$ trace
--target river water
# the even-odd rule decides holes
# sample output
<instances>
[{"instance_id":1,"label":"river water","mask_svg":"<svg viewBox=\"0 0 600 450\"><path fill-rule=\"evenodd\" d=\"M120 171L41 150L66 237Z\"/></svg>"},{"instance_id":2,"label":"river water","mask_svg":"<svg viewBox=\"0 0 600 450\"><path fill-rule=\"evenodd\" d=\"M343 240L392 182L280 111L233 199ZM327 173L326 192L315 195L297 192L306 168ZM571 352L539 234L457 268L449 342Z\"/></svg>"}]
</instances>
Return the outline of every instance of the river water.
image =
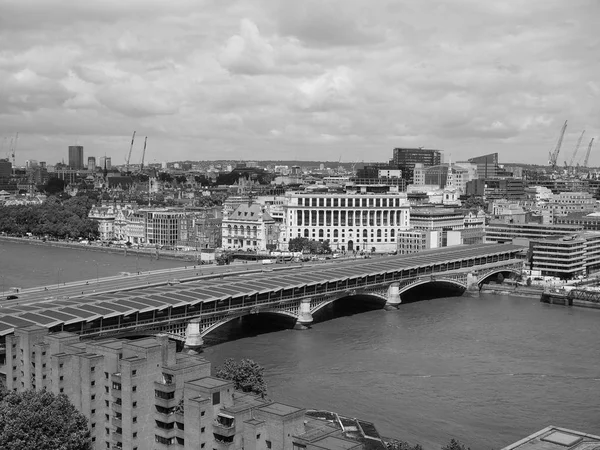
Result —
<instances>
[{"instance_id":1,"label":"river water","mask_svg":"<svg viewBox=\"0 0 600 450\"><path fill-rule=\"evenodd\" d=\"M136 256L130 252L127 257L122 253L110 253L95 251L86 251L83 245L81 250L68 248L54 247L47 245L38 245L0 240L0 283L6 289L10 287L25 288L48 285L55 283L77 281L117 275L121 272L132 272L164 269L184 266L186 262L179 260L161 259L157 260L145 255Z\"/></svg>"},{"instance_id":2,"label":"river water","mask_svg":"<svg viewBox=\"0 0 600 450\"><path fill-rule=\"evenodd\" d=\"M216 367L227 358L251 358L264 366L270 395L274 400L309 408L322 408L374 422L381 434L423 445L427 449L437 449L454 436L476 450L498 449L548 425L568 427L600 435L600 311L541 304L539 300L507 296L483 295L479 298L449 297L402 304L398 311L367 310L359 297L342 300L321 311L311 329L303 331L283 329L288 323L273 322L272 317L259 315L224 326L215 332L204 354ZM54 282L58 267L65 281L95 278L97 262L101 276L114 275L121 271L148 270L178 266L181 262L119 255L4 242L0 241L0 276L7 285L29 287Z\"/></svg>"},{"instance_id":3,"label":"river water","mask_svg":"<svg viewBox=\"0 0 600 450\"><path fill-rule=\"evenodd\" d=\"M551 424L600 435L600 311L543 304L535 299L505 296L483 295L479 298L451 297L404 304L396 311L373 310L314 324L312 328L304 331L284 330L247 337L215 345L205 350L205 355L216 367L226 358L251 358L264 366L270 396L278 401L299 406L326 409L374 422L382 435L422 444L427 449L437 449L454 437L476 450L503 447ZM236 338L237 329L233 326L221 332Z\"/></svg>"}]
</instances>

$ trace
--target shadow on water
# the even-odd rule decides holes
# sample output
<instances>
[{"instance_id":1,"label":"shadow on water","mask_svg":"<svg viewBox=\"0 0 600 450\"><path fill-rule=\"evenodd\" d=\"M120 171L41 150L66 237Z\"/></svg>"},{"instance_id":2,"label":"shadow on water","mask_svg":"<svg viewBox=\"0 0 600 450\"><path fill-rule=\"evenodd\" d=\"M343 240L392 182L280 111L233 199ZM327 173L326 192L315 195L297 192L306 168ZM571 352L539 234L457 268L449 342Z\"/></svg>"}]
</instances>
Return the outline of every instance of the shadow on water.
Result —
<instances>
[{"instance_id":1,"label":"shadow on water","mask_svg":"<svg viewBox=\"0 0 600 450\"><path fill-rule=\"evenodd\" d=\"M334 319L340 317L350 316L370 311L381 309L385 306L385 301L382 299L377 297L366 295L356 295L354 296L344 297L324 307L313 314L314 323L322 322Z\"/></svg>"},{"instance_id":2,"label":"shadow on water","mask_svg":"<svg viewBox=\"0 0 600 450\"><path fill-rule=\"evenodd\" d=\"M435 282L417 286L401 294L402 303L410 303L438 298L461 296L465 292L464 288L458 286L450 283L440 282Z\"/></svg>"},{"instance_id":3,"label":"shadow on water","mask_svg":"<svg viewBox=\"0 0 600 450\"><path fill-rule=\"evenodd\" d=\"M293 328L295 323L295 319L278 314L262 313L249 315L234 319L218 328L203 338L205 346L212 346L227 342L259 335L283 330Z\"/></svg>"}]
</instances>

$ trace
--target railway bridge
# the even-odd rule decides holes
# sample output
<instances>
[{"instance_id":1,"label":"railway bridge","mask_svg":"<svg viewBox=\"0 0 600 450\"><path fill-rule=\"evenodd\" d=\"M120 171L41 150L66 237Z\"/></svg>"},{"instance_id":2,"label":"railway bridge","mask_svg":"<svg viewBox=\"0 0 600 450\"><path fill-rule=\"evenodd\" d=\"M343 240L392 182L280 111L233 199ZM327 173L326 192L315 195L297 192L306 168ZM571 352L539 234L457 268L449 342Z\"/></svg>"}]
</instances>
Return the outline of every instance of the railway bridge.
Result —
<instances>
[{"instance_id":1,"label":"railway bridge","mask_svg":"<svg viewBox=\"0 0 600 450\"><path fill-rule=\"evenodd\" d=\"M379 257L368 259L343 259L327 264L305 266L295 265L252 273L241 273L186 282L172 286L141 287L124 291L77 297L9 303L0 308L0 338L13 333L15 328L34 326L47 328L54 332L64 331L73 332L89 338L116 336L164 334L184 342L188 347L195 348L202 346L204 337L222 325L240 317L253 314L275 314L285 316L295 321L295 328L307 328L313 321L313 315L328 304L358 295L364 295L379 299L386 309L395 309L401 304L403 294L418 286L431 283L449 284L465 290L476 290L480 284L500 273L521 273L524 247L511 244L481 244L478 245L450 247L426 251L417 254Z\"/></svg>"}]
</instances>

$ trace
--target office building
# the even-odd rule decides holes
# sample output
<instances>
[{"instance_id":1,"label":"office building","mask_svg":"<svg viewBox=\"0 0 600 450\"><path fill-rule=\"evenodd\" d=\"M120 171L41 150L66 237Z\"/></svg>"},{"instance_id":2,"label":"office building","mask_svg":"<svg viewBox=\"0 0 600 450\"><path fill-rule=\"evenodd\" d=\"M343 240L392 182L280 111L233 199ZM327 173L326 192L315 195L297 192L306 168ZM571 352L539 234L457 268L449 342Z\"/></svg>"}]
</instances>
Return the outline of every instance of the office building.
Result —
<instances>
[{"instance_id":1,"label":"office building","mask_svg":"<svg viewBox=\"0 0 600 450\"><path fill-rule=\"evenodd\" d=\"M8 160L10 159L0 159L0 178L10 178L12 174L12 163Z\"/></svg>"},{"instance_id":2,"label":"office building","mask_svg":"<svg viewBox=\"0 0 600 450\"><path fill-rule=\"evenodd\" d=\"M492 220L487 224L485 241L489 243L511 243L514 239L529 240L566 236L583 231L583 227L575 225L563 225L532 223L508 223L501 221L496 221Z\"/></svg>"},{"instance_id":3,"label":"office building","mask_svg":"<svg viewBox=\"0 0 600 450\"><path fill-rule=\"evenodd\" d=\"M277 248L279 236L279 226L266 210L264 206L254 203L242 203L231 212L224 210L222 224L222 247L228 249L239 249L261 251L274 250Z\"/></svg>"},{"instance_id":4,"label":"office building","mask_svg":"<svg viewBox=\"0 0 600 450\"><path fill-rule=\"evenodd\" d=\"M600 232L583 232L577 234L555 238L532 240L530 244L530 270L541 272L541 276L552 276L567 279L571 279L581 275L588 275L598 271L600 267Z\"/></svg>"},{"instance_id":5,"label":"office building","mask_svg":"<svg viewBox=\"0 0 600 450\"><path fill-rule=\"evenodd\" d=\"M477 165L477 171L479 178L485 179L492 178L498 176L499 172L501 171L498 165L498 153L494 153L485 155L468 159L467 162L473 164Z\"/></svg>"},{"instance_id":6,"label":"office building","mask_svg":"<svg viewBox=\"0 0 600 450\"><path fill-rule=\"evenodd\" d=\"M587 214L585 213L571 213L566 215L560 216L556 216L554 219L554 223L564 225L572 225L581 226L584 230L591 231L600 231L600 213L596 212Z\"/></svg>"},{"instance_id":7,"label":"office building","mask_svg":"<svg viewBox=\"0 0 600 450\"><path fill-rule=\"evenodd\" d=\"M554 217L567 215L571 213L590 213L596 210L597 201L589 192L561 192L557 194L553 194L549 201L542 207L549 210L553 213Z\"/></svg>"},{"instance_id":8,"label":"office building","mask_svg":"<svg viewBox=\"0 0 600 450\"><path fill-rule=\"evenodd\" d=\"M282 249L287 250L290 239L303 237L322 242L328 240L332 249L339 251L361 251L392 252L397 250L397 231L410 229L410 208L405 194L388 192L363 194L355 193L336 194L322 193L286 193L287 201L284 207L284 227L281 234L280 242Z\"/></svg>"},{"instance_id":9,"label":"office building","mask_svg":"<svg viewBox=\"0 0 600 450\"><path fill-rule=\"evenodd\" d=\"M75 170L79 170L84 169L84 150L83 146L68 146L68 165L70 169Z\"/></svg>"},{"instance_id":10,"label":"office building","mask_svg":"<svg viewBox=\"0 0 600 450\"><path fill-rule=\"evenodd\" d=\"M96 158L94 157L88 157L87 163L87 167L88 171L94 172L96 169Z\"/></svg>"},{"instance_id":11,"label":"office building","mask_svg":"<svg viewBox=\"0 0 600 450\"><path fill-rule=\"evenodd\" d=\"M6 384L8 389L17 391L46 389L56 394L64 394L88 420L94 450L114 449L137 450L174 448L183 450L216 449L245 450L352 449L386 450L373 424L332 414L336 421L328 422L321 419L319 412L275 402L259 396L235 390L233 382L212 377L210 362L196 354L176 353L176 344L165 335L131 340L110 338L84 341L78 335L67 332L50 333L43 327L32 326L25 328L15 328L14 334L6 337ZM370 432L367 438L363 428Z\"/></svg>"},{"instance_id":12,"label":"office building","mask_svg":"<svg viewBox=\"0 0 600 450\"><path fill-rule=\"evenodd\" d=\"M404 179L411 183L413 180L413 173L416 164L423 164L424 167L440 165L442 161L440 150L417 148L395 148L393 151L393 157L391 162L394 166L402 171Z\"/></svg>"},{"instance_id":13,"label":"office building","mask_svg":"<svg viewBox=\"0 0 600 450\"><path fill-rule=\"evenodd\" d=\"M111 168L111 157L109 157L103 156L105 157L100 157L99 162L99 167L103 170L105 169L110 170Z\"/></svg>"}]
</instances>

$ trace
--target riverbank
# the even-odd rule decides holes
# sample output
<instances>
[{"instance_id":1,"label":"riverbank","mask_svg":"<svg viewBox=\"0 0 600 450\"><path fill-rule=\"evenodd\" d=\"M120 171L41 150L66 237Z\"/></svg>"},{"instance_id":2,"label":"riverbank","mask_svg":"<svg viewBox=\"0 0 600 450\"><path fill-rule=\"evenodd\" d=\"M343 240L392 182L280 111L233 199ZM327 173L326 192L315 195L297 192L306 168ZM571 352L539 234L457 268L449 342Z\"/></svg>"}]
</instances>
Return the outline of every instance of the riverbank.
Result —
<instances>
[{"instance_id":1,"label":"riverbank","mask_svg":"<svg viewBox=\"0 0 600 450\"><path fill-rule=\"evenodd\" d=\"M8 236L0 236L0 240L14 243L43 246L83 251L99 252L126 256L135 255L153 259L166 259L195 262L202 259L202 255L207 255L200 252L179 252L146 248L123 248L84 244L77 242L43 240L38 238L23 238Z\"/></svg>"},{"instance_id":2,"label":"riverbank","mask_svg":"<svg viewBox=\"0 0 600 450\"><path fill-rule=\"evenodd\" d=\"M487 284L483 285L480 292L482 293L500 295L508 295L516 297L532 298L539 299L543 292L543 288L528 286L493 284Z\"/></svg>"}]
</instances>

